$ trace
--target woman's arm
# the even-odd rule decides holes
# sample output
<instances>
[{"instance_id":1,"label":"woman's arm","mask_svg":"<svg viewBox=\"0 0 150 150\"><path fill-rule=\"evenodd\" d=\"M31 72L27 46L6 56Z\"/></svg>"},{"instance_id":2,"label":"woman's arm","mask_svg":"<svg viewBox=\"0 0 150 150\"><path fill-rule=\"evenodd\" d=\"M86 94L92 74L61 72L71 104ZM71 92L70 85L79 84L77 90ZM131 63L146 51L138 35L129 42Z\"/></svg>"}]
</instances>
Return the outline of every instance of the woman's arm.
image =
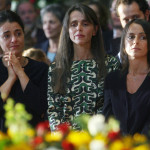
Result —
<instances>
[{"instance_id":1,"label":"woman's arm","mask_svg":"<svg viewBox=\"0 0 150 150\"><path fill-rule=\"evenodd\" d=\"M112 106L111 101L110 90L109 83L112 83L110 82L109 82L107 77L106 77L104 85L104 104L102 113L104 113L102 114L106 117L106 121L112 114L113 116Z\"/></svg>"},{"instance_id":2,"label":"woman's arm","mask_svg":"<svg viewBox=\"0 0 150 150\"><path fill-rule=\"evenodd\" d=\"M1 95L2 100L5 102L7 98L8 97L13 85L14 85L14 84L16 80L13 79L9 77L4 83L5 84L1 85L0 89Z\"/></svg>"},{"instance_id":3,"label":"woman's arm","mask_svg":"<svg viewBox=\"0 0 150 150\"><path fill-rule=\"evenodd\" d=\"M21 85L22 91L24 91L29 81L29 78L24 71L24 70L21 65L19 59L26 60L27 60L27 58L21 57L22 58L17 58L14 53L11 53L11 55L9 59L10 64L11 64L14 71L19 80Z\"/></svg>"},{"instance_id":4,"label":"woman's arm","mask_svg":"<svg viewBox=\"0 0 150 150\"><path fill-rule=\"evenodd\" d=\"M6 81L0 86L1 97L3 101L6 101L7 97L8 97L10 92L12 88L12 87L17 79L17 77L15 73L11 64L8 64L8 61L3 58L3 63L6 68L7 66L8 73L8 77Z\"/></svg>"}]
</instances>

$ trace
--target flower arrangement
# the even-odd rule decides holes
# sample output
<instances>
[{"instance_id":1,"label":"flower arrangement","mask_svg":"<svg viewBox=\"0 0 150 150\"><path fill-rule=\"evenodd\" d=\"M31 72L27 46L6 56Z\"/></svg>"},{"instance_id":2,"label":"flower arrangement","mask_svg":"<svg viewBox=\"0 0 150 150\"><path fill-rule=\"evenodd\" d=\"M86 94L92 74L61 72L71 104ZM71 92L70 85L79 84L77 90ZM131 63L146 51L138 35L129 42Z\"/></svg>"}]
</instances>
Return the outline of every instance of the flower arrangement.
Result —
<instances>
[{"instance_id":1,"label":"flower arrangement","mask_svg":"<svg viewBox=\"0 0 150 150\"><path fill-rule=\"evenodd\" d=\"M7 134L0 132L0 150L62 150L60 149L67 150L150 150L150 144L148 139L145 135L135 134L133 137L129 136L122 136L120 133L119 122L113 118L109 118L107 124L103 115L93 115L95 116L82 115L74 120L78 125L82 127L82 130L80 131L70 129L69 124L65 123L58 126L58 131L51 133L49 129L49 125L48 121L42 122L37 125L36 129L33 129L27 121L31 119L31 115L26 112L24 105L19 103L15 105L13 100L8 99L6 105L4 106L6 113L5 115L6 119Z\"/></svg>"}]
</instances>

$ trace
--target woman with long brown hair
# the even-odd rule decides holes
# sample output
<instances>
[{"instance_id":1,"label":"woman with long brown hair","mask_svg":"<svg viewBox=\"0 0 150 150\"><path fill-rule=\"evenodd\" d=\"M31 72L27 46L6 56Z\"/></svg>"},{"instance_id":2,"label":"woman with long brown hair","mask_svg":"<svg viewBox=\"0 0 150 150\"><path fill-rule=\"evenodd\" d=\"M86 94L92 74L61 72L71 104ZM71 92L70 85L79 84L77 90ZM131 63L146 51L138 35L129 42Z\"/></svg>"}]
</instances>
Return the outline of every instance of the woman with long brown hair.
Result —
<instances>
[{"instance_id":1,"label":"woman with long brown hair","mask_svg":"<svg viewBox=\"0 0 150 150\"><path fill-rule=\"evenodd\" d=\"M73 119L81 114L85 113L91 115L101 113L103 104L103 84L105 75L107 71L111 71L119 68L119 62L114 57L106 56L104 51L102 38L101 31L97 17L95 13L92 9L85 5L81 4L76 4L69 9L66 14L64 20L60 40L59 48L57 52L56 59L56 63L54 63L49 67L48 78L48 116L51 128L52 131L57 129L57 125L66 122L70 124L75 128L77 128L76 124L73 123Z\"/></svg>"}]
</instances>

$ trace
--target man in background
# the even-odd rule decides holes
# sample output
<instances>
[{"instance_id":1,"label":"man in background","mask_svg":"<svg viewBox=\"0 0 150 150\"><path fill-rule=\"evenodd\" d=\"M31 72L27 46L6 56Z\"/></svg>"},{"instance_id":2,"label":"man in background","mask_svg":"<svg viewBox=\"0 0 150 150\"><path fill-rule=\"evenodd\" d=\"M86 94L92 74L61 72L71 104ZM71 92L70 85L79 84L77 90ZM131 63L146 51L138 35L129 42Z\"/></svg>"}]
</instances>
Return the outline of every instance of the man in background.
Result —
<instances>
[{"instance_id":1,"label":"man in background","mask_svg":"<svg viewBox=\"0 0 150 150\"><path fill-rule=\"evenodd\" d=\"M150 14L149 10L149 6L146 0L117 0L116 5L116 11L120 19L121 24L123 28L124 28L127 23L132 20L137 18L141 19L145 19L145 20L149 21L149 14ZM118 55L118 56L120 60L120 52ZM118 42L119 47L120 47L120 43Z\"/></svg>"},{"instance_id":2,"label":"man in background","mask_svg":"<svg viewBox=\"0 0 150 150\"><path fill-rule=\"evenodd\" d=\"M46 40L45 34L44 33L41 27L37 25L37 13L32 3L28 1L21 1L18 5L16 11L17 13L21 18L24 24L25 28L25 49L27 49L35 46L36 43Z\"/></svg>"},{"instance_id":3,"label":"man in background","mask_svg":"<svg viewBox=\"0 0 150 150\"><path fill-rule=\"evenodd\" d=\"M111 27L112 29L109 35L108 34L109 38L108 36L109 41L106 48L107 48L106 50L108 54L115 56L117 56L118 52L119 54L120 49L120 45L117 43L120 43L122 31L122 27L120 21L120 20L116 12L116 11L115 7L116 3L117 0L112 0L110 3L110 14L111 18L110 19L111 23Z\"/></svg>"}]
</instances>

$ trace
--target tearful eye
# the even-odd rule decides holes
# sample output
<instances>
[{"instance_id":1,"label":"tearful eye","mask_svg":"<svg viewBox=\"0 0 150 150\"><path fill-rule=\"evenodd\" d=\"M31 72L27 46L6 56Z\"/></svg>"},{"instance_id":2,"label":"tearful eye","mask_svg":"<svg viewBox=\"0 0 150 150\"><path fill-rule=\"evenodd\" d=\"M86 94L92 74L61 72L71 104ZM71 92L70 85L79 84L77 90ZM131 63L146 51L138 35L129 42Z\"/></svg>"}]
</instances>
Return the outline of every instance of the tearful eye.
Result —
<instances>
[{"instance_id":1,"label":"tearful eye","mask_svg":"<svg viewBox=\"0 0 150 150\"><path fill-rule=\"evenodd\" d=\"M8 39L10 36L11 35L7 34L3 36L5 38L3 39Z\"/></svg>"},{"instance_id":2,"label":"tearful eye","mask_svg":"<svg viewBox=\"0 0 150 150\"><path fill-rule=\"evenodd\" d=\"M86 26L89 24L85 23L82 25Z\"/></svg>"},{"instance_id":3,"label":"tearful eye","mask_svg":"<svg viewBox=\"0 0 150 150\"><path fill-rule=\"evenodd\" d=\"M21 36L23 34L21 32L17 32L17 36Z\"/></svg>"}]
</instances>

